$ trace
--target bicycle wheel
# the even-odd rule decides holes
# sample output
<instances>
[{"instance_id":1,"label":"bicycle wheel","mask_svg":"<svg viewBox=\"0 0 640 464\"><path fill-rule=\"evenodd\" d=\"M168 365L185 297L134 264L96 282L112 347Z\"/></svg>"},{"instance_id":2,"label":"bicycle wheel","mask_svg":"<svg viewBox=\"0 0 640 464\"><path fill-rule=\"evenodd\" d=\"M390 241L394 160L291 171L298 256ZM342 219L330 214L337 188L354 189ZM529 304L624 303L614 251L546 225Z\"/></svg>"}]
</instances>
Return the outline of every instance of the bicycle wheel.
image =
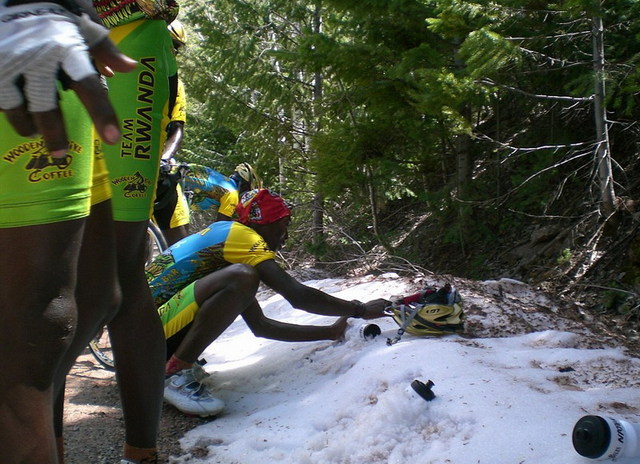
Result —
<instances>
[{"instance_id":1,"label":"bicycle wheel","mask_svg":"<svg viewBox=\"0 0 640 464\"><path fill-rule=\"evenodd\" d=\"M99 332L89 344L89 348L96 361L104 368L111 371L115 370L115 364L113 358L109 336L107 328L105 327L99 331Z\"/></svg>"},{"instance_id":2,"label":"bicycle wheel","mask_svg":"<svg viewBox=\"0 0 640 464\"><path fill-rule=\"evenodd\" d=\"M150 220L147 229L147 249L146 254L145 265L148 265L156 256L164 251L167 247L167 243L160 229L154 222Z\"/></svg>"},{"instance_id":3,"label":"bicycle wheel","mask_svg":"<svg viewBox=\"0 0 640 464\"><path fill-rule=\"evenodd\" d=\"M89 348L92 354L99 364L108 370L114 371L115 367L108 330L105 326L89 344ZM145 265L149 264L155 257L167 248L167 244L160 229L153 221L149 221L147 230L146 253Z\"/></svg>"}]
</instances>

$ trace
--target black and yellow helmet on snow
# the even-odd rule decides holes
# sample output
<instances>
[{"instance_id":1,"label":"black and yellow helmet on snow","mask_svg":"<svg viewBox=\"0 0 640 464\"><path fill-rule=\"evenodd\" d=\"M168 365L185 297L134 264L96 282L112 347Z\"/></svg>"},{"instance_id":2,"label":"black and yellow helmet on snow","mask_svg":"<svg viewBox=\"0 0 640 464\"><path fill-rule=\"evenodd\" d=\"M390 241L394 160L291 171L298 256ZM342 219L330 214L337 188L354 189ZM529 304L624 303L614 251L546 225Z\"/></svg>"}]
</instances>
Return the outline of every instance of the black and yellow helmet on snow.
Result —
<instances>
[{"instance_id":1,"label":"black and yellow helmet on snow","mask_svg":"<svg viewBox=\"0 0 640 464\"><path fill-rule=\"evenodd\" d=\"M406 297L392 304L387 310L400 327L407 333L420 336L435 336L461 332L464 328L464 314L462 306L462 299L458 291L449 284L438 290L434 287L428 288L417 294Z\"/></svg>"}]
</instances>

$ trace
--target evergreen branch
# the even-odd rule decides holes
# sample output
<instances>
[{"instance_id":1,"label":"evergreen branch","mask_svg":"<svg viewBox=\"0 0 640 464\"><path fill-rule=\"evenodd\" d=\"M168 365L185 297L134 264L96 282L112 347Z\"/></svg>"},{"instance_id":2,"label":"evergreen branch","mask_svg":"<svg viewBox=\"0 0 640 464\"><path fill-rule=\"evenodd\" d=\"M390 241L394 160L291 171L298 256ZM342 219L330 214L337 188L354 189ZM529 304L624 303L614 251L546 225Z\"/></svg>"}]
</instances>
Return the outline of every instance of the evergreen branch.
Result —
<instances>
[{"instance_id":1,"label":"evergreen branch","mask_svg":"<svg viewBox=\"0 0 640 464\"><path fill-rule=\"evenodd\" d=\"M478 82L486 85L494 86L511 91L534 98L541 99L561 101L567 101L576 103L581 102L590 102L594 99L594 95L587 97L577 97L563 96L553 95L535 94L518 89L514 87L503 84L498 84L489 79L483 79Z\"/></svg>"},{"instance_id":2,"label":"evergreen branch","mask_svg":"<svg viewBox=\"0 0 640 464\"><path fill-rule=\"evenodd\" d=\"M585 152L561 161L545 168L539 170L531 175L519 184L503 195L502 203L504 203L510 195L519 189L532 180L547 172L569 163L577 159L587 156L591 154L590 152Z\"/></svg>"},{"instance_id":3,"label":"evergreen branch","mask_svg":"<svg viewBox=\"0 0 640 464\"><path fill-rule=\"evenodd\" d=\"M564 68L575 66L582 66L586 65L586 62L576 61L571 62L566 59L559 59L535 50L528 49L523 47L519 47L520 50L529 55L539 58L541 58L552 64L556 64Z\"/></svg>"},{"instance_id":4,"label":"evergreen branch","mask_svg":"<svg viewBox=\"0 0 640 464\"><path fill-rule=\"evenodd\" d=\"M568 215L559 215L537 214L527 213L522 211L516 210L512 208L507 208L507 211L522 216L535 219L551 219L572 220L577 219L582 217L582 215L566 216Z\"/></svg>"},{"instance_id":5,"label":"evergreen branch","mask_svg":"<svg viewBox=\"0 0 640 464\"><path fill-rule=\"evenodd\" d=\"M511 151L511 155L509 157L518 152L527 153L543 150L549 150L572 149L593 146L594 142L579 142L566 144L548 145L544 145L533 147L516 147L503 142L501 142L490 137L485 134L481 134L477 136L480 139L488 141Z\"/></svg>"},{"instance_id":6,"label":"evergreen branch","mask_svg":"<svg viewBox=\"0 0 640 464\"><path fill-rule=\"evenodd\" d=\"M591 35L591 31L581 31L579 32L567 33L552 35L534 36L524 37L526 36L518 37L505 37L505 40L517 42L517 41L536 40L544 40L568 38L580 37L587 36Z\"/></svg>"},{"instance_id":7,"label":"evergreen branch","mask_svg":"<svg viewBox=\"0 0 640 464\"><path fill-rule=\"evenodd\" d=\"M552 165L542 169L533 174L516 186L514 187L504 194L494 198L481 202L468 201L455 197L456 201L466 204L476 204L480 203L487 205L495 202L499 205L504 204L513 193L517 191L529 182L544 173L555 169L585 156L589 156L592 152L584 152L560 161ZM571 216L551 216L543 215L544 218L554 217L571 219ZM509 210L513 212L518 212L514 210ZM519 213L522 214L529 215L526 213ZM538 217L533 215L530 217Z\"/></svg>"}]
</instances>

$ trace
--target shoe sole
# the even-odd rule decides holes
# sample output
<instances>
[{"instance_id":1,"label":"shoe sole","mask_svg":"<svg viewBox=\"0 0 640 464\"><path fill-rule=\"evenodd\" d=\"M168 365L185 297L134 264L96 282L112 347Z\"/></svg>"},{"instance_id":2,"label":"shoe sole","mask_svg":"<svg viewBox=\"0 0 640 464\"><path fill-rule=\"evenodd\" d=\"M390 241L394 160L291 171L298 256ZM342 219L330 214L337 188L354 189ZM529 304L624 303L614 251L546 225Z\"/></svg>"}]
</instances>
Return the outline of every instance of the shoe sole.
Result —
<instances>
[{"instance_id":1,"label":"shoe sole","mask_svg":"<svg viewBox=\"0 0 640 464\"><path fill-rule=\"evenodd\" d=\"M184 414L193 416L206 417L216 416L217 415L224 410L225 405L222 400L217 400L216 406L208 409L207 411L198 410L198 411L185 408L178 401L174 401L173 398L165 393L164 397L165 401L177 409Z\"/></svg>"}]
</instances>

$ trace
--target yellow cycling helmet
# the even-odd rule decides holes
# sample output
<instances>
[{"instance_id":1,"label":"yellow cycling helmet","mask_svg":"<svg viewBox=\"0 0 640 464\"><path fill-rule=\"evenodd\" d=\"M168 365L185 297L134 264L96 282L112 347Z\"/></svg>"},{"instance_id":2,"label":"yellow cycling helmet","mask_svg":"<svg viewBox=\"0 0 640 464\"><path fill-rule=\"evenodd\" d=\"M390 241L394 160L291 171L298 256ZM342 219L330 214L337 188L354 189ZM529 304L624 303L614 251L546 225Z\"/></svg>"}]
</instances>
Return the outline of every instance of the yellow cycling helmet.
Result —
<instances>
[{"instance_id":1,"label":"yellow cycling helmet","mask_svg":"<svg viewBox=\"0 0 640 464\"><path fill-rule=\"evenodd\" d=\"M237 182L241 181L240 183L245 185L238 185L240 191L243 192L249 190L257 189L262 187L262 181L256 173L254 169L249 163L244 162L236 166L234 173L231 177ZM248 188L241 188L246 187Z\"/></svg>"},{"instance_id":2,"label":"yellow cycling helmet","mask_svg":"<svg viewBox=\"0 0 640 464\"><path fill-rule=\"evenodd\" d=\"M168 29L170 33L173 43L175 49L177 50L186 45L186 33L185 29L183 25L180 21L176 19L168 25Z\"/></svg>"},{"instance_id":3,"label":"yellow cycling helmet","mask_svg":"<svg viewBox=\"0 0 640 464\"><path fill-rule=\"evenodd\" d=\"M462 299L458 291L448 283L440 289L434 287L428 287L421 292L403 298L390 304L384 311L391 316L400 327L395 338L386 340L388 345L396 343L401 337L404 332L420 336L436 336L464 331L464 313L462 307Z\"/></svg>"}]
</instances>

